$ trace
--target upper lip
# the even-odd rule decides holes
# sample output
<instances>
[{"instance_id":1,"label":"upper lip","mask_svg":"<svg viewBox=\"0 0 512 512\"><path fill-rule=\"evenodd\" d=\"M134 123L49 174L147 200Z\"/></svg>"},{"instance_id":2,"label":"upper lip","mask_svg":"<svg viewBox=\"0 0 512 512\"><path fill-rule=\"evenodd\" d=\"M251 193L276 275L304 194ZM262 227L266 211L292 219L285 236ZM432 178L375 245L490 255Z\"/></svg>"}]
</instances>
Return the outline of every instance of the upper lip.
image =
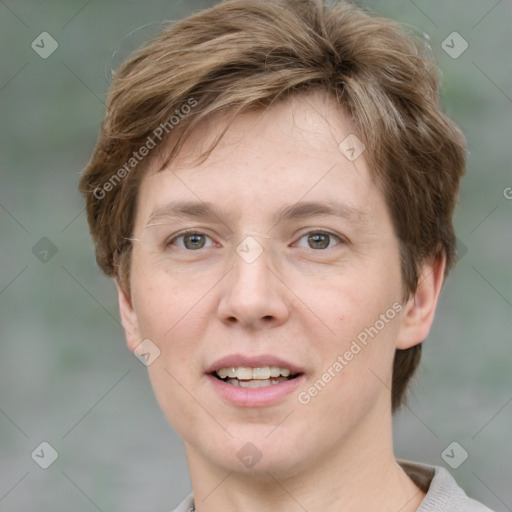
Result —
<instances>
[{"instance_id":1,"label":"upper lip","mask_svg":"<svg viewBox=\"0 0 512 512\"><path fill-rule=\"evenodd\" d=\"M269 366L274 366L282 368L286 368L290 370L291 374L295 374L304 373L303 369L297 365L273 355L261 355L249 356L238 354L233 354L221 358L216 361L207 368L206 373L213 373L223 368L234 367L248 367L255 368Z\"/></svg>"}]
</instances>

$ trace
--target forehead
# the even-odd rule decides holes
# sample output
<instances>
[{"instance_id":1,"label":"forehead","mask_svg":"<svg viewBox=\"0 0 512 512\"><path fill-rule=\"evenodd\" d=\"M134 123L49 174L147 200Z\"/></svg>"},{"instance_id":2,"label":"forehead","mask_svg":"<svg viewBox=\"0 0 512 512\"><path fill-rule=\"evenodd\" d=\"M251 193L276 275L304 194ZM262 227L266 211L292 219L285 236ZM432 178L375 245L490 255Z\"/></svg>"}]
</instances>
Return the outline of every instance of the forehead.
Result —
<instances>
[{"instance_id":1,"label":"forehead","mask_svg":"<svg viewBox=\"0 0 512 512\"><path fill-rule=\"evenodd\" d=\"M335 156L339 157L338 148L340 136L356 135L357 129L332 94L327 91L317 89L306 93L296 93L275 102L265 109L254 107L238 115L231 121L231 112L218 112L205 117L194 130L173 162L172 168L176 169L197 166L203 153L208 149L213 141L228 127L227 131L222 137L208 158L203 168L213 167L218 160L237 150L245 152L250 151L261 151L272 148L278 141L282 154L293 146L293 150L303 154L317 156L319 152L326 149L336 149Z\"/></svg>"},{"instance_id":2,"label":"forehead","mask_svg":"<svg viewBox=\"0 0 512 512\"><path fill-rule=\"evenodd\" d=\"M206 148L224 130L228 117L224 115L211 116L188 138L177 157L163 170L153 169L143 178L139 195L138 213L146 222L151 218L171 212L171 202L213 204L225 211L243 209L250 215L282 216L291 205L304 202L325 203L326 207L337 204L338 208L354 218L367 218L380 194L370 176L362 146L356 146L359 139L351 121L329 94L319 91L313 93L292 96L273 105L266 110L254 110L237 116L219 142L204 161L199 158Z\"/></svg>"}]
</instances>

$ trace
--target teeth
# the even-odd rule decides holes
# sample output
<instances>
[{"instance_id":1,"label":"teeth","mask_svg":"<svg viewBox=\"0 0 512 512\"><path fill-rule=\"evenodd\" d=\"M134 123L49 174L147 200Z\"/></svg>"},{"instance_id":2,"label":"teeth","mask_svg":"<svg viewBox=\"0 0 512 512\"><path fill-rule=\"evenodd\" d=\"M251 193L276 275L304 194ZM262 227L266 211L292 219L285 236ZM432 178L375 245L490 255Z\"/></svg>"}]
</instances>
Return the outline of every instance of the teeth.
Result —
<instances>
[{"instance_id":1,"label":"teeth","mask_svg":"<svg viewBox=\"0 0 512 512\"><path fill-rule=\"evenodd\" d=\"M271 377L279 377L281 373L280 367L272 366L269 368L270 376ZM282 370L286 371L285 369Z\"/></svg>"},{"instance_id":2,"label":"teeth","mask_svg":"<svg viewBox=\"0 0 512 512\"><path fill-rule=\"evenodd\" d=\"M257 368L252 369L252 378L255 379L259 379L264 380L269 379L270 375L270 369L267 365L267 367L263 367Z\"/></svg>"},{"instance_id":3,"label":"teeth","mask_svg":"<svg viewBox=\"0 0 512 512\"><path fill-rule=\"evenodd\" d=\"M248 367L238 367L236 371L236 378L239 380L249 380L253 379L253 372L252 368Z\"/></svg>"},{"instance_id":4,"label":"teeth","mask_svg":"<svg viewBox=\"0 0 512 512\"><path fill-rule=\"evenodd\" d=\"M253 368L247 367L228 367L217 370L217 375L222 379L228 378L231 379L237 379L240 381L263 380L267 380L271 378L286 377L290 376L291 373L289 369L273 366L266 366L262 367Z\"/></svg>"},{"instance_id":5,"label":"teeth","mask_svg":"<svg viewBox=\"0 0 512 512\"><path fill-rule=\"evenodd\" d=\"M241 380L228 378L225 382L232 385L236 387L251 388L255 388L266 387L271 385L275 385L288 380L287 378L283 377L266 379L245 380L247 381Z\"/></svg>"},{"instance_id":6,"label":"teeth","mask_svg":"<svg viewBox=\"0 0 512 512\"><path fill-rule=\"evenodd\" d=\"M229 377L234 379L237 375L236 368L232 367L228 368L223 368L216 372L219 377L224 378Z\"/></svg>"}]
</instances>

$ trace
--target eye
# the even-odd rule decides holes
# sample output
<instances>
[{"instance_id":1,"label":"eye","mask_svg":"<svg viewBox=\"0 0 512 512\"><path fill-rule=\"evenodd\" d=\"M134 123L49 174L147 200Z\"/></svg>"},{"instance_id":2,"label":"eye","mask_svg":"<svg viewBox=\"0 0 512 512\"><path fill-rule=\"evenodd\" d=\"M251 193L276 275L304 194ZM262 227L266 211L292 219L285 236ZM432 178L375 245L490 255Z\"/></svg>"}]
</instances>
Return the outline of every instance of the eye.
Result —
<instances>
[{"instance_id":1,"label":"eye","mask_svg":"<svg viewBox=\"0 0 512 512\"><path fill-rule=\"evenodd\" d=\"M330 233L324 232L310 232L305 235L299 239L297 245L302 247L306 247L317 250L322 249L328 249L341 242L341 239L337 236ZM305 243L301 243L304 239Z\"/></svg>"},{"instance_id":2,"label":"eye","mask_svg":"<svg viewBox=\"0 0 512 512\"><path fill-rule=\"evenodd\" d=\"M174 245L182 249L189 250L196 250L201 249L212 246L213 242L210 237L202 233L198 232L186 232L173 237L166 244L166 246Z\"/></svg>"}]
</instances>

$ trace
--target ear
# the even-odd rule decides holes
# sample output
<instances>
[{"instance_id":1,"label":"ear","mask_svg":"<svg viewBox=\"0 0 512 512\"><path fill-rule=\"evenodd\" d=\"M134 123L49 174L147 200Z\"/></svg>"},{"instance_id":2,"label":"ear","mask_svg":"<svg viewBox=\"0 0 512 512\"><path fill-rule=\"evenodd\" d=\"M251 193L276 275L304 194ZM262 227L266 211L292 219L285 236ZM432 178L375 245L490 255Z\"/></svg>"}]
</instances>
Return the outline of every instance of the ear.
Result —
<instances>
[{"instance_id":1,"label":"ear","mask_svg":"<svg viewBox=\"0 0 512 512\"><path fill-rule=\"evenodd\" d=\"M407 349L424 341L427 337L433 321L439 295L443 284L446 261L446 257L443 251L430 262L426 263L422 266L418 282L418 286L415 292L409 299L404 308L401 325L398 333L396 347L398 349Z\"/></svg>"},{"instance_id":2,"label":"ear","mask_svg":"<svg viewBox=\"0 0 512 512\"><path fill-rule=\"evenodd\" d=\"M141 340L137 317L132 304L131 298L127 296L127 295L116 278L115 282L118 294L119 306L121 319L125 334L127 345L130 350L134 352L135 348L140 344Z\"/></svg>"}]
</instances>

